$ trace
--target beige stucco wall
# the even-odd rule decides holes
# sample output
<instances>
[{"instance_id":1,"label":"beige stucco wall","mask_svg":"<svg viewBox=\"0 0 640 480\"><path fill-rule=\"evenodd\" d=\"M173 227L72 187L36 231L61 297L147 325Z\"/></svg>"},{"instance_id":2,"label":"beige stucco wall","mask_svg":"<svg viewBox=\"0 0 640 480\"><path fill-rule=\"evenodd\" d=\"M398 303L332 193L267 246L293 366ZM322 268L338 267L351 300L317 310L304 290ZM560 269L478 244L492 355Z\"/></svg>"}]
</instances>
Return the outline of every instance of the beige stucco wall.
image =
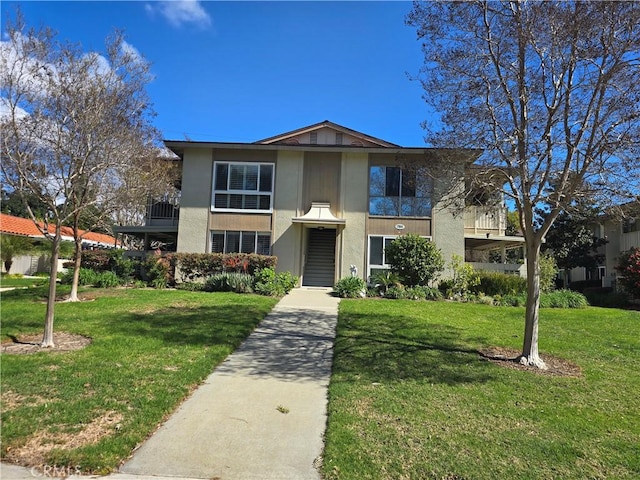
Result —
<instances>
[{"instance_id":1,"label":"beige stucco wall","mask_svg":"<svg viewBox=\"0 0 640 480\"><path fill-rule=\"evenodd\" d=\"M288 271L297 276L301 276L302 225L292 223L292 218L301 215L300 206L303 177L304 151L278 151L275 176L275 188L273 222L272 254L278 257L277 271Z\"/></svg>"},{"instance_id":2,"label":"beige stucco wall","mask_svg":"<svg viewBox=\"0 0 640 480\"><path fill-rule=\"evenodd\" d=\"M452 276L452 272L449 266L453 254L459 255L464 259L465 252L464 235L464 186L461 181L458 185L451 185L453 177L462 178L460 171L457 176L451 173L449 178L444 177L434 181L434 204L432 210L432 237L437 246L442 252L446 264L446 268L442 275L444 279ZM450 169L442 169L446 172ZM460 169L464 168L461 163Z\"/></svg>"},{"instance_id":3,"label":"beige stucco wall","mask_svg":"<svg viewBox=\"0 0 640 480\"><path fill-rule=\"evenodd\" d=\"M342 154L342 165L341 178L345 180L342 182L340 196L341 200L340 217L346 219L346 224L338 239L339 245L338 251L342 253L341 257L336 258L338 274L342 278L350 275L350 266L355 265L358 269L358 274L364 278L366 274L366 217L368 209L368 157L367 153L347 152Z\"/></svg>"},{"instance_id":4,"label":"beige stucco wall","mask_svg":"<svg viewBox=\"0 0 640 480\"><path fill-rule=\"evenodd\" d=\"M213 169L212 164L212 149L203 149L193 148L185 150L183 161L182 190L180 205L180 214L177 245L177 251L189 253L203 253L207 251L208 237L209 232L208 221L211 204L212 176Z\"/></svg>"}]
</instances>

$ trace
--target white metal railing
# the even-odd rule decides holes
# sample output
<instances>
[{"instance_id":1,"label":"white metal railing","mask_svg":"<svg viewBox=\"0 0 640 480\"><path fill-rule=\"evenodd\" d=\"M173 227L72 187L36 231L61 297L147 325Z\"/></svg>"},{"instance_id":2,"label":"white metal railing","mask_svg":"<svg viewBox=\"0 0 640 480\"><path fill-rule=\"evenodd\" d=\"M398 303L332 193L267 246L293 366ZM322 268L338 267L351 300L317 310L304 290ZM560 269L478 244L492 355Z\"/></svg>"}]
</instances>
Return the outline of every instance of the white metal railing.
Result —
<instances>
[{"instance_id":1,"label":"white metal railing","mask_svg":"<svg viewBox=\"0 0 640 480\"><path fill-rule=\"evenodd\" d=\"M526 277L526 273L527 269L525 264L492 263L484 262L465 262L473 266L474 270L482 271L486 271L497 272L508 274L518 275L522 277Z\"/></svg>"},{"instance_id":2,"label":"white metal railing","mask_svg":"<svg viewBox=\"0 0 640 480\"><path fill-rule=\"evenodd\" d=\"M506 227L506 208L502 207L467 206L464 212L464 227L467 232L476 234L479 233L496 232L497 235L504 235Z\"/></svg>"}]
</instances>

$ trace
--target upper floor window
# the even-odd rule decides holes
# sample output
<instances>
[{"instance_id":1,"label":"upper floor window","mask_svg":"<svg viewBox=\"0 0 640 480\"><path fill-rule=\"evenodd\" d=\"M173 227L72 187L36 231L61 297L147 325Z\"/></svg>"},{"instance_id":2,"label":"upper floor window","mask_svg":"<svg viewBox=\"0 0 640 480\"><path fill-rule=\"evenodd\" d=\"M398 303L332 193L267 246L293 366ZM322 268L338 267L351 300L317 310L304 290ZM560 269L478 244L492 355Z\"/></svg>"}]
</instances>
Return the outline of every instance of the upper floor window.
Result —
<instances>
[{"instance_id":1,"label":"upper floor window","mask_svg":"<svg viewBox=\"0 0 640 480\"><path fill-rule=\"evenodd\" d=\"M216 210L235 211L234 210L268 212L272 211L274 165L265 163L244 163L216 162L214 168L214 187L212 208Z\"/></svg>"},{"instance_id":2,"label":"upper floor window","mask_svg":"<svg viewBox=\"0 0 640 480\"><path fill-rule=\"evenodd\" d=\"M370 215L388 216L431 217L431 205L432 181L425 167L406 168L386 166L371 166L369 182L369 211Z\"/></svg>"}]
</instances>

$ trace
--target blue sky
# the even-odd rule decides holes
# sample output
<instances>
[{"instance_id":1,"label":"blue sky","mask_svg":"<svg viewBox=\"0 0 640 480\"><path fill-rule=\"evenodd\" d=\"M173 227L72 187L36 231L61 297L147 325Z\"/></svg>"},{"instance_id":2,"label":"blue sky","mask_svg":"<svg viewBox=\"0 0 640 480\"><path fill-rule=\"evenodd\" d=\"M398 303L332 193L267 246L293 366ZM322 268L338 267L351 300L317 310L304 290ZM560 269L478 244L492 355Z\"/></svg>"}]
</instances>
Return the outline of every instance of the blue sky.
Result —
<instances>
[{"instance_id":1,"label":"blue sky","mask_svg":"<svg viewBox=\"0 0 640 480\"><path fill-rule=\"evenodd\" d=\"M2 21L19 5L29 26L47 25L57 31L60 39L80 42L86 51L102 50L105 38L116 28L124 30L127 41L151 62L155 79L148 88L157 116L154 122L166 139L252 142L326 119L403 146L424 146L422 123L429 115L420 84L407 78L420 70L422 57L414 29L404 25L404 18L411 8L411 3L402 1L382 2L244 2L150 1L72 2L2 1Z\"/></svg>"}]
</instances>

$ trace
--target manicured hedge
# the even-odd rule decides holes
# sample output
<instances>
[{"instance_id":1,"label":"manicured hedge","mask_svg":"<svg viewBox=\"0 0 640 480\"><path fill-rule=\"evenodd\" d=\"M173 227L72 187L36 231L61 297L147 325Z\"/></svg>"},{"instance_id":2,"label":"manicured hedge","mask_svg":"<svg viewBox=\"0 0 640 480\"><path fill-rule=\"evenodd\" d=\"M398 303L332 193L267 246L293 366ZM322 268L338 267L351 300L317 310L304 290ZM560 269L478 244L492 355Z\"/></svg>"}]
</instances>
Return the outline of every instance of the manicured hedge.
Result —
<instances>
[{"instance_id":1,"label":"manicured hedge","mask_svg":"<svg viewBox=\"0 0 640 480\"><path fill-rule=\"evenodd\" d=\"M497 272L476 271L479 278L479 283L470 288L471 293L478 295L483 294L487 296L509 296L526 294L526 279L516 275L510 275Z\"/></svg>"},{"instance_id":2,"label":"manicured hedge","mask_svg":"<svg viewBox=\"0 0 640 480\"><path fill-rule=\"evenodd\" d=\"M277 261L277 257L252 254L248 254L234 253L230 254L212 253L177 253L172 255L175 264L184 279L189 281L193 281L206 278L219 273L230 272L246 273L253 275L257 270L261 270L267 268L275 268Z\"/></svg>"}]
</instances>

